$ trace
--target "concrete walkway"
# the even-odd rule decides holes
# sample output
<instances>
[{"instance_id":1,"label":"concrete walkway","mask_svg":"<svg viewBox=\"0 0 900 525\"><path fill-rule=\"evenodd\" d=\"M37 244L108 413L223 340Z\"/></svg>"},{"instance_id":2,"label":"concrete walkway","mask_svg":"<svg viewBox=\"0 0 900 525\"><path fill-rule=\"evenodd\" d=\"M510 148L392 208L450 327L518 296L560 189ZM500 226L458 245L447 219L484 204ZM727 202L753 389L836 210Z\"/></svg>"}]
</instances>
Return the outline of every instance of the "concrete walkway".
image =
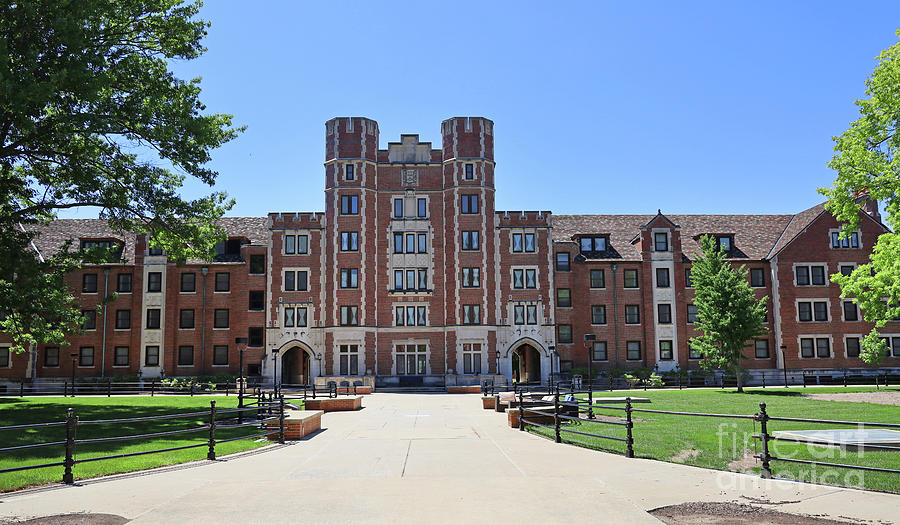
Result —
<instances>
[{"instance_id":1,"label":"concrete walkway","mask_svg":"<svg viewBox=\"0 0 900 525\"><path fill-rule=\"evenodd\" d=\"M143 524L413 523L502 523L514 520L549 523L661 523L645 512L656 507L694 501L772 502L776 510L884 523L900 519L900 496L798 483L765 481L753 476L719 472L674 464L621 457L552 442L506 427L505 416L483 409L478 395L377 394L365 397L363 411L325 414L322 431L309 440L219 460L82 482L79 486L53 488L0 496L0 520L84 511L117 514Z\"/></svg>"}]
</instances>

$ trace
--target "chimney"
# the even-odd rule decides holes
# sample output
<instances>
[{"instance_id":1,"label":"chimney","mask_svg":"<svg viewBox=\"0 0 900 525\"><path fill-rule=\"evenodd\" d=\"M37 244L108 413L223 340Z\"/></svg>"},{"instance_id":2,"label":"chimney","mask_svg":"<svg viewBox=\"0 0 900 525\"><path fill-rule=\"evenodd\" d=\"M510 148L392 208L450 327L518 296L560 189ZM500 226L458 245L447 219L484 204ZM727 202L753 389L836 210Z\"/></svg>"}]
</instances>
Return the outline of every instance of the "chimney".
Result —
<instances>
[{"instance_id":1,"label":"chimney","mask_svg":"<svg viewBox=\"0 0 900 525\"><path fill-rule=\"evenodd\" d=\"M881 223L881 216L879 210L879 205L878 201L869 197L869 190L862 190L860 191L854 191L853 194L856 198L856 202L860 204L860 208L878 222Z\"/></svg>"}]
</instances>

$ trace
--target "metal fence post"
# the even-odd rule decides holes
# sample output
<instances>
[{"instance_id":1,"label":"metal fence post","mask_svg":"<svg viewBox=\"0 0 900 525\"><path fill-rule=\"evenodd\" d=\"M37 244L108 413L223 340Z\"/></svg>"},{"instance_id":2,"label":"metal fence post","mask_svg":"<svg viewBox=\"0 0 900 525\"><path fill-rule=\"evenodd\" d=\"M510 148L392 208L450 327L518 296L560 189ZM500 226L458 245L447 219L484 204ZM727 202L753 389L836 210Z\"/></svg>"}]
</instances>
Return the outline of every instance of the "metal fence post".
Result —
<instances>
[{"instance_id":1,"label":"metal fence post","mask_svg":"<svg viewBox=\"0 0 900 525\"><path fill-rule=\"evenodd\" d=\"M25 380L23 377L22 380L20 382L19 397L23 397L24 395L24 384Z\"/></svg>"},{"instance_id":2,"label":"metal fence post","mask_svg":"<svg viewBox=\"0 0 900 525\"><path fill-rule=\"evenodd\" d=\"M554 419L555 441L557 443L561 443L560 424L560 411L559 396L554 394Z\"/></svg>"},{"instance_id":3,"label":"metal fence post","mask_svg":"<svg viewBox=\"0 0 900 525\"><path fill-rule=\"evenodd\" d=\"M764 388L766 387L765 378L765 372L763 372L761 378L762 376L762 388Z\"/></svg>"},{"instance_id":4,"label":"metal fence post","mask_svg":"<svg viewBox=\"0 0 900 525\"><path fill-rule=\"evenodd\" d=\"M68 408L66 418L66 433L65 450L64 471L63 482L67 484L74 484L74 477L72 471L74 464L75 441L77 420L74 414L73 408Z\"/></svg>"},{"instance_id":5,"label":"metal fence post","mask_svg":"<svg viewBox=\"0 0 900 525\"><path fill-rule=\"evenodd\" d=\"M593 407L592 386L592 382L593 382L592 378L589 378L588 383L588 401L589 405L588 410L588 419L594 419Z\"/></svg>"},{"instance_id":6,"label":"metal fence post","mask_svg":"<svg viewBox=\"0 0 900 525\"><path fill-rule=\"evenodd\" d=\"M523 394L522 389L519 392L519 430L523 432L525 428L524 423Z\"/></svg>"},{"instance_id":7,"label":"metal fence post","mask_svg":"<svg viewBox=\"0 0 900 525\"><path fill-rule=\"evenodd\" d=\"M633 443L634 443L633 436L633 424L632 413L631 398L626 396L626 403L625 407L626 417L626 457L630 458L634 458Z\"/></svg>"},{"instance_id":8,"label":"metal fence post","mask_svg":"<svg viewBox=\"0 0 900 525\"><path fill-rule=\"evenodd\" d=\"M761 431L762 450L761 459L762 463L760 476L767 479L772 477L770 466L770 458L768 445L769 437L767 430L767 422L769 418L766 412L766 403L764 402L759 403L760 411L758 415L758 419L760 423Z\"/></svg>"},{"instance_id":9,"label":"metal fence post","mask_svg":"<svg viewBox=\"0 0 900 525\"><path fill-rule=\"evenodd\" d=\"M155 393L155 386L156 382L154 378L151 382L151 397L153 397Z\"/></svg>"},{"instance_id":10,"label":"metal fence post","mask_svg":"<svg viewBox=\"0 0 900 525\"><path fill-rule=\"evenodd\" d=\"M216 404L215 400L210 400L209 436L207 460L216 460L215 447L216 413Z\"/></svg>"},{"instance_id":11,"label":"metal fence post","mask_svg":"<svg viewBox=\"0 0 900 525\"><path fill-rule=\"evenodd\" d=\"M282 393L279 397L279 443L284 445L285 439L284 433L285 421L285 409L284 396Z\"/></svg>"},{"instance_id":12,"label":"metal fence post","mask_svg":"<svg viewBox=\"0 0 900 525\"><path fill-rule=\"evenodd\" d=\"M107 383L107 397L111 397L111 378L108 378Z\"/></svg>"},{"instance_id":13,"label":"metal fence post","mask_svg":"<svg viewBox=\"0 0 900 525\"><path fill-rule=\"evenodd\" d=\"M193 397L195 389L195 385L192 381L190 384L190 396Z\"/></svg>"}]
</instances>

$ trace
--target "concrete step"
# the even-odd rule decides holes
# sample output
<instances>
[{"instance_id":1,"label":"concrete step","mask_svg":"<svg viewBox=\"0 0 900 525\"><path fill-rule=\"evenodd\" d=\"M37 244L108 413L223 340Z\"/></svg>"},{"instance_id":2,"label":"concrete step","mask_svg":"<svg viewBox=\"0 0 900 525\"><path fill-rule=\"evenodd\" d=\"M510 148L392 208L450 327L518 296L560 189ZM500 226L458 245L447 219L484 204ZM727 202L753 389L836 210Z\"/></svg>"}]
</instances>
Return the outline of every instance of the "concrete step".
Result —
<instances>
[{"instance_id":1,"label":"concrete step","mask_svg":"<svg viewBox=\"0 0 900 525\"><path fill-rule=\"evenodd\" d=\"M376 392L383 393L446 393L446 388L442 386L412 386L408 387L380 387L376 388Z\"/></svg>"}]
</instances>

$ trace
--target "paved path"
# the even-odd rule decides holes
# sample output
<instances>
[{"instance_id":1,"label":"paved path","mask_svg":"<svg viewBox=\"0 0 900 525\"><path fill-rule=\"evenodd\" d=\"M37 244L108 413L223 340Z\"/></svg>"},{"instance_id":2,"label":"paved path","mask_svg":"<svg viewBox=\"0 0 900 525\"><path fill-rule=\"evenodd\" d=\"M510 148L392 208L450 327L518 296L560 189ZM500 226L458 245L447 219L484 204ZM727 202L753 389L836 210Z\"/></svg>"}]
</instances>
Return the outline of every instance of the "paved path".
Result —
<instances>
[{"instance_id":1,"label":"paved path","mask_svg":"<svg viewBox=\"0 0 900 525\"><path fill-rule=\"evenodd\" d=\"M505 523L514 520L549 523L659 523L646 510L689 501L771 501L778 510L884 522L900 519L900 496L787 482L766 482L754 476L718 472L675 464L628 458L555 443L505 427L505 416L481 409L478 395L377 394L365 397L362 412L325 414L324 430L309 440L217 461L83 482L80 486L64 487L0 496L0 518L37 516L81 511L117 514L133 520L134 525L149 524L412 523Z\"/></svg>"}]
</instances>

